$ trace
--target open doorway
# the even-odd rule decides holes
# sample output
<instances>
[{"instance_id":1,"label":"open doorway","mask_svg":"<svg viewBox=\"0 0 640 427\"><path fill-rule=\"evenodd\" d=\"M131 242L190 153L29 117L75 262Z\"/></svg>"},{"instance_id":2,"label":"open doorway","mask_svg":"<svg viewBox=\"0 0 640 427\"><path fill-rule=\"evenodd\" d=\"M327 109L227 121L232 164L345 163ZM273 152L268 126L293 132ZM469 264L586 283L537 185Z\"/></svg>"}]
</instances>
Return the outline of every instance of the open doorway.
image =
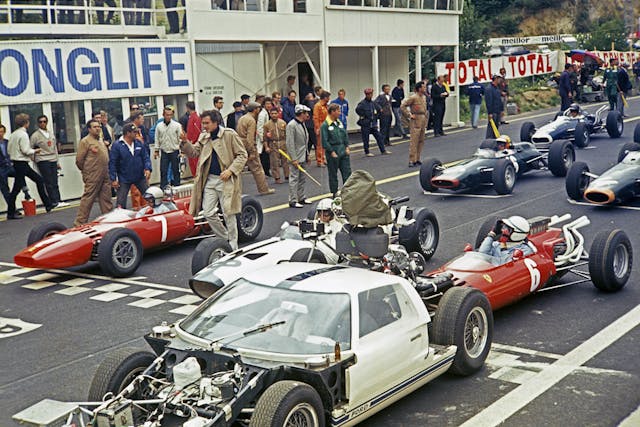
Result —
<instances>
[{"instance_id":1,"label":"open doorway","mask_svg":"<svg viewBox=\"0 0 640 427\"><path fill-rule=\"evenodd\" d=\"M313 93L314 81L313 71L307 62L298 62L299 92L299 99L302 101L308 93Z\"/></svg>"}]
</instances>

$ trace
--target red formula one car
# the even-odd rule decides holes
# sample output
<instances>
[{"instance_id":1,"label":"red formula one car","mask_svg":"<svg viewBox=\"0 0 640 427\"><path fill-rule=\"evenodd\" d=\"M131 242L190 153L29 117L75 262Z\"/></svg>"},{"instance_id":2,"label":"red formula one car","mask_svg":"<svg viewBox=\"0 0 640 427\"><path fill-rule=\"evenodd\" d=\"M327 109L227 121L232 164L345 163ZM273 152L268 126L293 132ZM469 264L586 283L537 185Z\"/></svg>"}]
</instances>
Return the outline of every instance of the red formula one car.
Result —
<instances>
[{"instance_id":1,"label":"red formula one car","mask_svg":"<svg viewBox=\"0 0 640 427\"><path fill-rule=\"evenodd\" d=\"M192 185L183 185L172 189L171 193L163 203L170 209L162 213L138 216L136 211L121 209L116 209L87 224L69 229L60 223L43 223L31 230L27 240L28 247L16 254L14 258L15 263L23 267L36 268L65 268L82 265L90 261L97 261L104 272L115 277L124 277L133 274L141 262L144 251L162 248L188 240L206 237L210 230L204 217L194 217L188 213ZM263 215L260 203L256 200L242 195L242 213L237 215L239 242L254 240L261 232L263 221Z\"/></svg>"},{"instance_id":2,"label":"red formula one car","mask_svg":"<svg viewBox=\"0 0 640 427\"><path fill-rule=\"evenodd\" d=\"M600 290L607 292L618 291L624 287L631 274L633 257L631 244L627 235L621 230L602 231L597 234L588 253L584 250L584 239L578 230L590 223L587 217L583 216L558 228L552 226L566 222L571 218L568 214L561 217L537 217L528 220L531 226L528 241L534 252L526 256L520 251L515 251L512 260L500 265L491 256L477 252L469 245L465 249L465 253L432 272L417 276L416 289L426 301L432 299L436 305L445 290L453 286L468 286L476 288L485 293L494 310L515 302L532 293L558 287L590 281ZM491 218L478 231L476 249L487 234L495 225L496 219ZM572 274L577 279L556 285L555 281L566 274ZM588 272L579 268L588 265Z\"/></svg>"}]
</instances>

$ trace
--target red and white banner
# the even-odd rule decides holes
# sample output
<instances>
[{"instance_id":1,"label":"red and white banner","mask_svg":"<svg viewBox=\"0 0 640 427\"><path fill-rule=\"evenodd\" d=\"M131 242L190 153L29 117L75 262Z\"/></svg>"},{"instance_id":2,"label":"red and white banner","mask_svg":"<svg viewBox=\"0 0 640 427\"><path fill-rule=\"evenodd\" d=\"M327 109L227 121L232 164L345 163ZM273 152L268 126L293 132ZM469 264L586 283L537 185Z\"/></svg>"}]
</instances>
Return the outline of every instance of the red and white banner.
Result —
<instances>
[{"instance_id":1,"label":"red and white banner","mask_svg":"<svg viewBox=\"0 0 640 427\"><path fill-rule=\"evenodd\" d=\"M599 57L607 64L613 59L619 59L619 66L623 63L627 63L631 66L640 59L640 52L631 51L627 52L617 51L588 51ZM567 60L570 62L576 63L576 61Z\"/></svg>"},{"instance_id":2,"label":"red and white banner","mask_svg":"<svg viewBox=\"0 0 640 427\"><path fill-rule=\"evenodd\" d=\"M509 79L552 73L558 70L558 52L557 51L546 54L530 53L525 55L496 57L492 58L476 59L472 59L459 62L458 73L458 82L460 86L471 84L475 75L481 83L490 82L493 74L498 74L501 68L505 68L506 72L506 77ZM449 78L449 82L453 82L453 77L455 66L455 62L436 62L436 75L447 75Z\"/></svg>"}]
</instances>

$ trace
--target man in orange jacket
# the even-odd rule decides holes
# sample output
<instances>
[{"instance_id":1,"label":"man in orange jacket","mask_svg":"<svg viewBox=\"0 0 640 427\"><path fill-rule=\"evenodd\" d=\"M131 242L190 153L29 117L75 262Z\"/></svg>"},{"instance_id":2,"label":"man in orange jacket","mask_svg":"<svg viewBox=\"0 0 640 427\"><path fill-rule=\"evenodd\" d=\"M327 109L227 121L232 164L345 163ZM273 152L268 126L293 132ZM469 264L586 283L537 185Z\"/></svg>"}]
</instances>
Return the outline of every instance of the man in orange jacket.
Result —
<instances>
[{"instance_id":1,"label":"man in orange jacket","mask_svg":"<svg viewBox=\"0 0 640 427\"><path fill-rule=\"evenodd\" d=\"M322 124L324 123L327 117L328 113L327 105L330 99L330 93L326 91L321 91L319 95L319 100L313 108L313 120L317 143L316 146L316 161L318 167L326 167L325 151L322 145L320 133Z\"/></svg>"}]
</instances>

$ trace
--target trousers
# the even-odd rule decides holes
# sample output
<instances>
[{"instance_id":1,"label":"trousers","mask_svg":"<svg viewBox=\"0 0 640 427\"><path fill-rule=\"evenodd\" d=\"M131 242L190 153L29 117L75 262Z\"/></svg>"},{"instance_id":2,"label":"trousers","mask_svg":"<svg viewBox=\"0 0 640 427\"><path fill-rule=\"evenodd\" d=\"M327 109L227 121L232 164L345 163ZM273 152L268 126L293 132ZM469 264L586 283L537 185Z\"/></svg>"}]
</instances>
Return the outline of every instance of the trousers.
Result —
<instances>
[{"instance_id":1,"label":"trousers","mask_svg":"<svg viewBox=\"0 0 640 427\"><path fill-rule=\"evenodd\" d=\"M58 172L57 165L58 165L56 161L41 161L37 163L41 175L44 181L45 187L52 204L58 203L61 201L58 182Z\"/></svg>"},{"instance_id":2,"label":"trousers","mask_svg":"<svg viewBox=\"0 0 640 427\"><path fill-rule=\"evenodd\" d=\"M290 173L288 161L280 153L277 149L281 149L286 152L286 141L279 142L274 141L269 142L270 152L269 154L270 158L270 164L271 176L277 181L281 179L280 174L280 167L282 167L284 173L284 177L288 178Z\"/></svg>"},{"instance_id":3,"label":"trousers","mask_svg":"<svg viewBox=\"0 0 640 427\"><path fill-rule=\"evenodd\" d=\"M160 167L161 177L161 181L160 185L163 190L169 182L168 175L168 171L170 167L172 174L171 181L171 185L176 186L180 185L179 153L179 149L170 153L165 152L161 150Z\"/></svg>"},{"instance_id":4,"label":"trousers","mask_svg":"<svg viewBox=\"0 0 640 427\"><path fill-rule=\"evenodd\" d=\"M210 174L207 179L204 190L202 206L204 215L212 230L215 235L228 241L233 250L238 249L238 232L236 215L227 215L224 211L223 207L225 203L224 186L224 181L217 175ZM221 209L225 223L223 224L218 214Z\"/></svg>"},{"instance_id":5,"label":"trousers","mask_svg":"<svg viewBox=\"0 0 640 427\"><path fill-rule=\"evenodd\" d=\"M130 189L133 184L141 194L144 194L148 188L147 179L143 178L137 182L131 183L127 183L119 182L120 186L117 190L117 196L116 205L126 210L127 198ZM133 198L133 192L132 195Z\"/></svg>"},{"instance_id":6,"label":"trousers","mask_svg":"<svg viewBox=\"0 0 640 427\"><path fill-rule=\"evenodd\" d=\"M414 119L410 119L410 135L409 158L409 163L414 163L421 160L421 155L425 140L425 136L427 121L428 119L426 114L414 115Z\"/></svg>"},{"instance_id":7,"label":"trousers","mask_svg":"<svg viewBox=\"0 0 640 427\"><path fill-rule=\"evenodd\" d=\"M300 202L305 199L305 190L306 176L297 168L292 166L290 171L289 190L289 203Z\"/></svg>"},{"instance_id":8,"label":"trousers","mask_svg":"<svg viewBox=\"0 0 640 427\"><path fill-rule=\"evenodd\" d=\"M249 155L246 164L253 176L257 186L258 192L261 194L266 194L269 189L264 171L261 162L260 162L258 153L255 151Z\"/></svg>"},{"instance_id":9,"label":"trousers","mask_svg":"<svg viewBox=\"0 0 640 427\"><path fill-rule=\"evenodd\" d=\"M106 176L101 180L92 181L84 180L84 190L80 200L80 204L76 218L73 224L74 226L78 226L87 223L90 215L93 204L97 201L99 205L102 215L112 210L113 206L111 195L111 184L108 176Z\"/></svg>"},{"instance_id":10,"label":"trousers","mask_svg":"<svg viewBox=\"0 0 640 427\"><path fill-rule=\"evenodd\" d=\"M26 183L26 177L30 179L36 184L39 196L44 205L47 210L51 210L52 204L45 187L43 178L29 166L29 162L25 161L15 161L13 162L16 175L14 185L10 194L7 209L8 216L15 215L15 201L18 194Z\"/></svg>"},{"instance_id":11,"label":"trousers","mask_svg":"<svg viewBox=\"0 0 640 427\"><path fill-rule=\"evenodd\" d=\"M363 125L361 128L361 135L365 154L369 154L369 136L373 135L377 143L379 149L381 153L385 153L384 141L383 137L379 130L377 126Z\"/></svg>"},{"instance_id":12,"label":"trousers","mask_svg":"<svg viewBox=\"0 0 640 427\"><path fill-rule=\"evenodd\" d=\"M342 155L335 158L331 156L328 156L327 161L327 165L329 181L329 186L330 190L334 197L335 197L338 190L338 169L341 175L343 184L349 177L351 173L350 156L346 155Z\"/></svg>"}]
</instances>

